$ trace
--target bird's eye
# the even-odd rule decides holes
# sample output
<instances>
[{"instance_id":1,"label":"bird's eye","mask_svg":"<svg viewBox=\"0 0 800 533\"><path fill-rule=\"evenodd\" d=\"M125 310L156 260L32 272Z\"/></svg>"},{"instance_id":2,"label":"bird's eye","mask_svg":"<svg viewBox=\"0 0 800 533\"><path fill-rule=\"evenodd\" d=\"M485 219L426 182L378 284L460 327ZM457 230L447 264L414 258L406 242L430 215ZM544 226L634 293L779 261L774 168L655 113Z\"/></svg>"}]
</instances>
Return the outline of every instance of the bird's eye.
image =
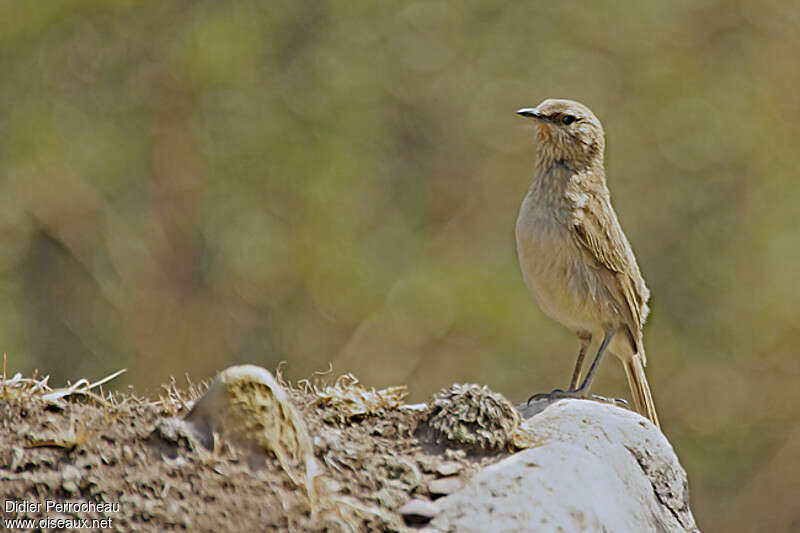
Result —
<instances>
[{"instance_id":1,"label":"bird's eye","mask_svg":"<svg viewBox=\"0 0 800 533\"><path fill-rule=\"evenodd\" d=\"M566 125L569 125L576 121L576 117L572 115L564 115L562 118L562 123Z\"/></svg>"}]
</instances>

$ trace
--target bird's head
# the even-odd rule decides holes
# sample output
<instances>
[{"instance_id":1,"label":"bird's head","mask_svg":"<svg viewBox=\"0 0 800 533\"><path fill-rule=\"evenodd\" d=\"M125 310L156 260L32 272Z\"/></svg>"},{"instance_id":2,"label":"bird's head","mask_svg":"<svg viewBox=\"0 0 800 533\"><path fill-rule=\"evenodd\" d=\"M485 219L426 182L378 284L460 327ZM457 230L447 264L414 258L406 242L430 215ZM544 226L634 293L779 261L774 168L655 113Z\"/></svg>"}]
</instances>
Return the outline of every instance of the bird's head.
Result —
<instances>
[{"instance_id":1,"label":"bird's head","mask_svg":"<svg viewBox=\"0 0 800 533\"><path fill-rule=\"evenodd\" d=\"M536 123L539 143L540 157L562 162L571 166L581 166L602 160L605 143L603 127L598 119L588 107L576 101L557 99L547 99L534 108L518 109L517 114L533 119Z\"/></svg>"}]
</instances>

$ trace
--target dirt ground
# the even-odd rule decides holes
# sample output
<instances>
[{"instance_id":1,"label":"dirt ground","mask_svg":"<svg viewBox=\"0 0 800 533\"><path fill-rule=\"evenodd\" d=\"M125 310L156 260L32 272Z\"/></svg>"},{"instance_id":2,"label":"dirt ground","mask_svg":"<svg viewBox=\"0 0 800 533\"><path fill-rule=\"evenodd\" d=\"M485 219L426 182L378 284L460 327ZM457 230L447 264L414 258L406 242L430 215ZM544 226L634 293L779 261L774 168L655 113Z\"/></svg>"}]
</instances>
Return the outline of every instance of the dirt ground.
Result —
<instances>
[{"instance_id":1,"label":"dirt ground","mask_svg":"<svg viewBox=\"0 0 800 533\"><path fill-rule=\"evenodd\" d=\"M178 388L171 384L160 399L145 399L129 394L90 398L74 396L51 402L34 395L19 397L0 396L0 491L4 503L1 511L5 529L67 530L85 527L98 530L195 531L334 531L347 529L313 515L306 492L291 479L272 454L253 464L233 449L207 449L193 442L167 443L157 429L164 420L185 415L206 386ZM501 458L505 454L473 455L421 441L414 434L424 414L415 409L382 409L364 416L353 416L322 402L309 386L289 388L292 403L298 407L313 439L315 456L323 468L328 488L337 493L351 510L348 524L352 531L412 531L395 510L413 497L432 499L460 484L480 468ZM28 524L7 522L14 519L32 519ZM64 502L78 504L72 508L58 506Z\"/></svg>"}]
</instances>

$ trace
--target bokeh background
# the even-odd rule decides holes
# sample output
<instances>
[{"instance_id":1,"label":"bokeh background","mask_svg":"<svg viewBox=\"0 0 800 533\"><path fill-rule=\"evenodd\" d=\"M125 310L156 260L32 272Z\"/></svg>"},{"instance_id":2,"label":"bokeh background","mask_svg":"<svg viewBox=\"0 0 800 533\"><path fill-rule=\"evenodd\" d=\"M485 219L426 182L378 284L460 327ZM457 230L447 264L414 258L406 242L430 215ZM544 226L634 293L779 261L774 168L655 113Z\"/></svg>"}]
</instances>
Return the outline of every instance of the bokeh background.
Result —
<instances>
[{"instance_id":1,"label":"bokeh background","mask_svg":"<svg viewBox=\"0 0 800 533\"><path fill-rule=\"evenodd\" d=\"M514 247L513 226L531 174L535 148L532 126L513 112L552 96L583 100L597 113L608 131L607 168L614 202L653 294L651 318L645 331L650 377L665 431L689 473L693 507L703 531L800 531L800 358L798 352L800 178L800 5L792 1L595 2L504 2L144 1L73 0L34 2L0 2L0 350L8 353L8 371L49 373L53 384L130 369L116 384L154 393L169 376L205 378L227 365L247 361L274 369L281 360L288 379L310 378L315 371L352 372L371 387L408 383L413 401L453 382L481 382L515 400L568 383L577 345L571 333L542 315L523 286ZM611 357L602 365L595 392L628 396L622 367Z\"/></svg>"}]
</instances>

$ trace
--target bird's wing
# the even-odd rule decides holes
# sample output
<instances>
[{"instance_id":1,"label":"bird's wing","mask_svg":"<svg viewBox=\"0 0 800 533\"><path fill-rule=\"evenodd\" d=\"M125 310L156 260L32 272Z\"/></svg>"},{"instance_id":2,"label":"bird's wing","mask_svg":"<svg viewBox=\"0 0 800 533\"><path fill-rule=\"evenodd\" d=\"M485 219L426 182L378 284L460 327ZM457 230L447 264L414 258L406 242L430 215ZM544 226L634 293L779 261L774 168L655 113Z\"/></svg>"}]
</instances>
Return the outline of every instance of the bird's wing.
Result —
<instances>
[{"instance_id":1,"label":"bird's wing","mask_svg":"<svg viewBox=\"0 0 800 533\"><path fill-rule=\"evenodd\" d=\"M638 351L642 327L648 311L646 304L649 292L642 277L630 245L620 226L607 195L592 196L588 201L596 205L587 205L572 222L576 239L586 255L597 268L602 269L613 275L603 277L611 282L612 286L608 288L617 301L624 319L630 329L634 350Z\"/></svg>"}]
</instances>

